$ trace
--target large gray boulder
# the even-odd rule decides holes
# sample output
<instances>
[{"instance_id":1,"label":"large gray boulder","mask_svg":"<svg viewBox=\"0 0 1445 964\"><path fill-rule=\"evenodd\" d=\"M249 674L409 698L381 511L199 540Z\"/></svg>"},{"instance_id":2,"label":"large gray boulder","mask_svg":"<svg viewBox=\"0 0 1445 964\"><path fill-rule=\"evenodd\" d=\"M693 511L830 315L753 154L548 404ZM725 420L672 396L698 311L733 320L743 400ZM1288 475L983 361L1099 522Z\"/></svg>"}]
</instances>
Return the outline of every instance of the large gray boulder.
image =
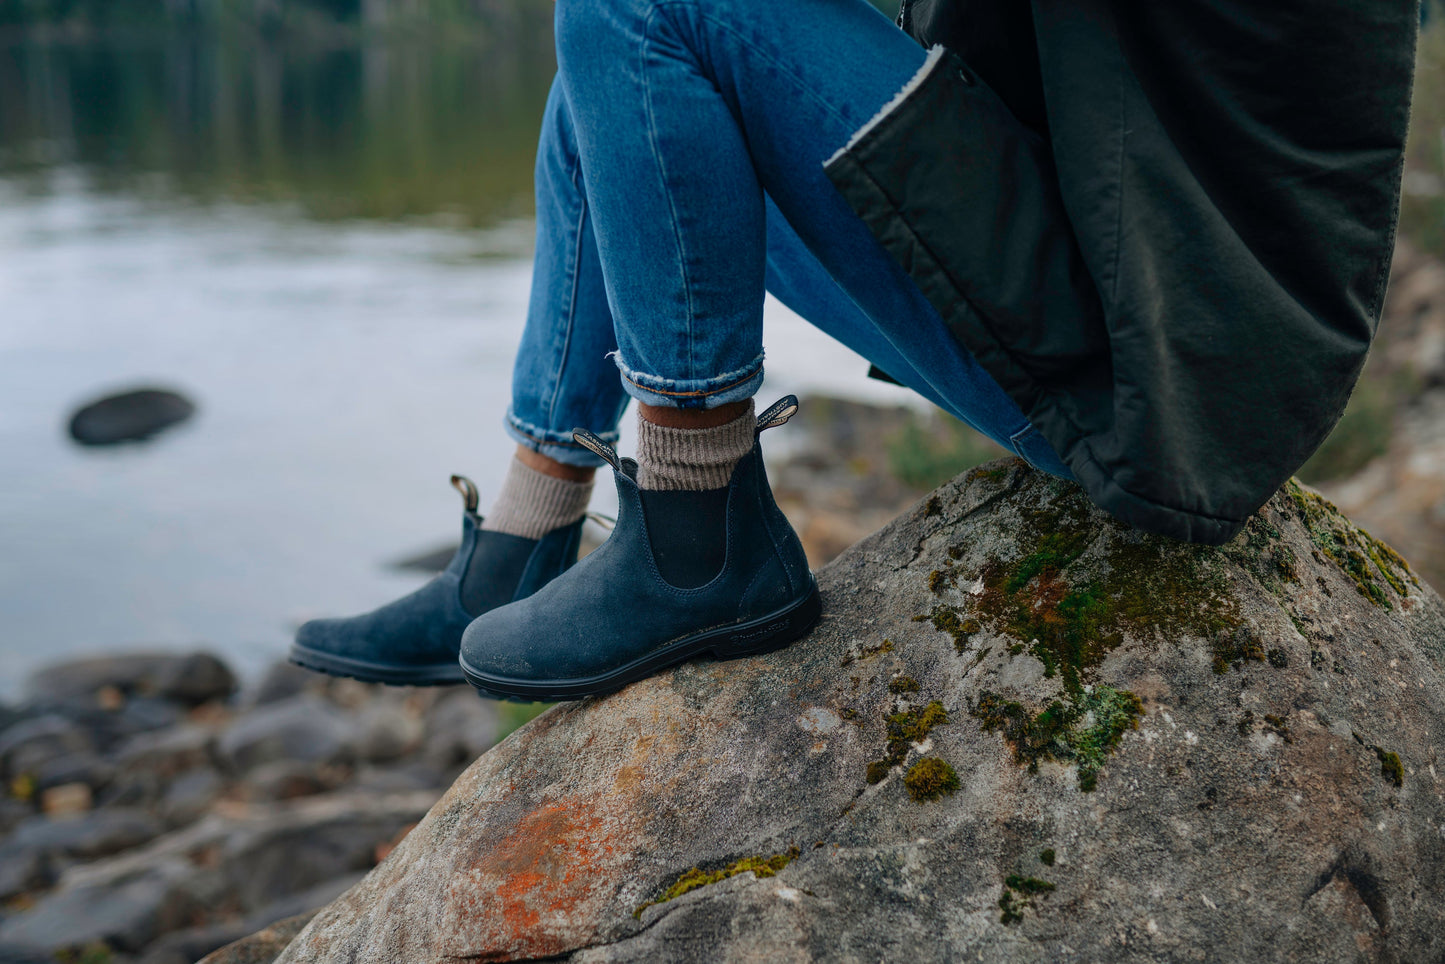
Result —
<instances>
[{"instance_id":1,"label":"large gray boulder","mask_svg":"<svg viewBox=\"0 0 1445 964\"><path fill-rule=\"evenodd\" d=\"M1308 491L1289 483L1230 546L1211 550L1139 535L1092 509L1078 490L1010 461L988 465L959 478L819 572L826 616L811 637L770 656L725 663L696 661L605 698L559 705L479 759L380 866L312 920L278 961L572 960L1419 961L1445 959L1445 796L1438 750L1445 733L1445 606L1397 557Z\"/></svg>"}]
</instances>

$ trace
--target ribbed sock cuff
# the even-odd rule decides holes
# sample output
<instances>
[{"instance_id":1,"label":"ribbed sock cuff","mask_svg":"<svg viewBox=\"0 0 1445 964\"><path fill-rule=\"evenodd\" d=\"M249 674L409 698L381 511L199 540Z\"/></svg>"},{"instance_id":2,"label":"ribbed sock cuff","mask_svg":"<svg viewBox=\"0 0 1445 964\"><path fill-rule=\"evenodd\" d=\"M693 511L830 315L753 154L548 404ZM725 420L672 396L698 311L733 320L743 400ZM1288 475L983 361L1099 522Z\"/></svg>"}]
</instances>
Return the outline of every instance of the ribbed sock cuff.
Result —
<instances>
[{"instance_id":1,"label":"ribbed sock cuff","mask_svg":"<svg viewBox=\"0 0 1445 964\"><path fill-rule=\"evenodd\" d=\"M484 519L481 528L531 539L539 539L550 531L574 523L586 513L594 483L572 481L552 477L525 465L513 456L497 499Z\"/></svg>"},{"instance_id":2,"label":"ribbed sock cuff","mask_svg":"<svg viewBox=\"0 0 1445 964\"><path fill-rule=\"evenodd\" d=\"M751 400L745 413L734 420L717 427L700 429L679 429L655 425L640 416L637 455L638 466L637 481L640 488L648 490L703 491L727 487L736 463L753 448L756 435L756 418Z\"/></svg>"}]
</instances>

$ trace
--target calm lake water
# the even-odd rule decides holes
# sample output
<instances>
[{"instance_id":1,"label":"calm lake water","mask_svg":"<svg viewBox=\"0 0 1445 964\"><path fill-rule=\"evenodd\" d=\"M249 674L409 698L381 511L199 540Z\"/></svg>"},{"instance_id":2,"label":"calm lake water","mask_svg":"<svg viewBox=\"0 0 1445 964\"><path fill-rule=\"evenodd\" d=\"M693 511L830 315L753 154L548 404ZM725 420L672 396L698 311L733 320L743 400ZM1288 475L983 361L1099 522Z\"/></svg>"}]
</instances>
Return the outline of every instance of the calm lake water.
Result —
<instances>
[{"instance_id":1,"label":"calm lake water","mask_svg":"<svg viewBox=\"0 0 1445 964\"><path fill-rule=\"evenodd\" d=\"M500 425L530 277L530 172L539 115L553 68L544 20L457 45L313 47L184 39L0 45L0 698L12 698L30 671L60 658L109 650L211 648L251 675L282 654L296 625L307 617L361 612L411 589L426 578L391 564L455 538L460 505L446 478L460 470L493 492L511 451ZM768 399L787 391L817 391L901 401L903 392L864 380L866 364L776 305L768 305ZM72 409L102 393L143 384L177 388L198 403L196 417L146 444L81 450L64 431ZM607 512L616 502L605 480L593 505Z\"/></svg>"}]
</instances>

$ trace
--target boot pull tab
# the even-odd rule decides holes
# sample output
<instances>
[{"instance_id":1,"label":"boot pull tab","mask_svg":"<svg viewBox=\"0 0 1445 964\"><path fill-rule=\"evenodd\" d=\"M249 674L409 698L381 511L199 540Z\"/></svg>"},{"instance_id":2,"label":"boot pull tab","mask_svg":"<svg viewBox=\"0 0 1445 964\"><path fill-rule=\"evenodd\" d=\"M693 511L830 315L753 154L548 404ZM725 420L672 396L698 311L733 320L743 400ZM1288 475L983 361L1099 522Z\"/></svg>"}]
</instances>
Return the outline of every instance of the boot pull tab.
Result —
<instances>
[{"instance_id":1,"label":"boot pull tab","mask_svg":"<svg viewBox=\"0 0 1445 964\"><path fill-rule=\"evenodd\" d=\"M787 395L777 401L758 416L756 432L760 433L768 429L783 425L797 413L799 406L798 398L793 395Z\"/></svg>"},{"instance_id":2,"label":"boot pull tab","mask_svg":"<svg viewBox=\"0 0 1445 964\"><path fill-rule=\"evenodd\" d=\"M594 433L584 428L575 428L572 433L575 442L591 451L612 466L614 470L621 472L621 463L615 449Z\"/></svg>"},{"instance_id":3,"label":"boot pull tab","mask_svg":"<svg viewBox=\"0 0 1445 964\"><path fill-rule=\"evenodd\" d=\"M477 487L468 477L455 474L450 477L451 485L461 493L464 499L465 508L468 513L476 513L479 503L479 495Z\"/></svg>"}]
</instances>

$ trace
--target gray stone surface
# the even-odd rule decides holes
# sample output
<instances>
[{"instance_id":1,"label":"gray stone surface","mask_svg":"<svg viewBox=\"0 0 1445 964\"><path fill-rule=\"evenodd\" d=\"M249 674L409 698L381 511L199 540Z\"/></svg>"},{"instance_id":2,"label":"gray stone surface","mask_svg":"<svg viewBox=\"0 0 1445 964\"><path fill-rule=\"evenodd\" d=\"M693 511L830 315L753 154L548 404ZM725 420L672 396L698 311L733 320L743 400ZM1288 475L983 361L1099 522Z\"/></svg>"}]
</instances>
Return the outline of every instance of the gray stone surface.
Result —
<instances>
[{"instance_id":1,"label":"gray stone surface","mask_svg":"<svg viewBox=\"0 0 1445 964\"><path fill-rule=\"evenodd\" d=\"M224 788L225 783L221 775L212 769L203 767L186 772L168 785L157 807L161 817L173 826L184 825L200 818L216 800Z\"/></svg>"},{"instance_id":2,"label":"gray stone surface","mask_svg":"<svg viewBox=\"0 0 1445 964\"><path fill-rule=\"evenodd\" d=\"M314 915L312 911L274 924L241 940L220 949L203 959L199 964L271 964Z\"/></svg>"},{"instance_id":3,"label":"gray stone surface","mask_svg":"<svg viewBox=\"0 0 1445 964\"><path fill-rule=\"evenodd\" d=\"M162 829L159 821L144 812L126 809L109 809L55 819L36 815L21 823L0 845L0 900L52 882L62 868L76 861L102 857L144 844L158 835Z\"/></svg>"},{"instance_id":4,"label":"gray stone surface","mask_svg":"<svg viewBox=\"0 0 1445 964\"><path fill-rule=\"evenodd\" d=\"M236 719L220 738L217 745L220 755L234 770L243 771L277 760L295 760L318 764L340 762L351 757L354 721L328 701L311 694L303 694L261 706Z\"/></svg>"},{"instance_id":5,"label":"gray stone surface","mask_svg":"<svg viewBox=\"0 0 1445 964\"><path fill-rule=\"evenodd\" d=\"M161 933L179 927L201 907L194 895L181 885L187 869L178 861L143 869L100 885L65 888L46 896L30 911L0 925L0 946L35 953L82 947L100 941L122 951L138 951Z\"/></svg>"},{"instance_id":6,"label":"gray stone surface","mask_svg":"<svg viewBox=\"0 0 1445 964\"><path fill-rule=\"evenodd\" d=\"M336 769L298 760L281 759L264 763L249 771L246 777L245 792L247 799L255 801L281 801L319 794L335 788L340 779L329 771Z\"/></svg>"},{"instance_id":7,"label":"gray stone surface","mask_svg":"<svg viewBox=\"0 0 1445 964\"><path fill-rule=\"evenodd\" d=\"M57 954L100 940L125 953L140 953L164 934L240 915L251 929L297 909L295 898L309 907L323 902L374 864L377 844L389 841L424 814L435 792L387 795L339 794L280 805L239 805L118 855L67 869L53 890L40 896L27 911L0 920L0 948L16 953Z\"/></svg>"},{"instance_id":8,"label":"gray stone surface","mask_svg":"<svg viewBox=\"0 0 1445 964\"><path fill-rule=\"evenodd\" d=\"M192 769L210 764L214 758L215 731L210 727L193 724L183 724L170 729L136 735L123 744L117 751L117 763L127 774L148 773L163 779L171 779Z\"/></svg>"},{"instance_id":9,"label":"gray stone surface","mask_svg":"<svg viewBox=\"0 0 1445 964\"><path fill-rule=\"evenodd\" d=\"M52 819L47 817L34 817L20 825L0 849L0 861L11 848L30 849L80 858L93 858L105 856L144 844L158 836L162 829L158 820L143 811L115 808Z\"/></svg>"},{"instance_id":10,"label":"gray stone surface","mask_svg":"<svg viewBox=\"0 0 1445 964\"><path fill-rule=\"evenodd\" d=\"M422 721L416 713L410 712L406 706L395 700L375 700L359 712L355 726L354 745L358 759L374 763L383 763L396 760L406 755L418 746L424 732Z\"/></svg>"},{"instance_id":11,"label":"gray stone surface","mask_svg":"<svg viewBox=\"0 0 1445 964\"><path fill-rule=\"evenodd\" d=\"M93 789L101 787L110 782L116 771L114 764L90 752L67 753L38 763L34 768L33 774L36 786L39 790L70 783L84 783Z\"/></svg>"},{"instance_id":12,"label":"gray stone surface","mask_svg":"<svg viewBox=\"0 0 1445 964\"><path fill-rule=\"evenodd\" d=\"M25 773L30 773L45 762L67 754L88 752L95 746L91 736L83 726L58 714L51 713L35 716L15 722L0 733L0 776L8 780Z\"/></svg>"},{"instance_id":13,"label":"gray stone surface","mask_svg":"<svg viewBox=\"0 0 1445 964\"><path fill-rule=\"evenodd\" d=\"M1435 594L1308 492L1287 485L1233 545L1215 551L1140 536L1092 510L1076 490L1008 461L969 472L821 571L826 615L811 637L770 656L724 663L696 661L603 698L559 705L479 759L376 871L312 920L279 961L633 960L1194 961L1439 960L1445 957L1445 760L1445 608ZM778 855L781 870L761 878L749 870L652 905L685 872ZM919 801L921 759L946 761L959 778L953 794Z\"/></svg>"},{"instance_id":14,"label":"gray stone surface","mask_svg":"<svg viewBox=\"0 0 1445 964\"><path fill-rule=\"evenodd\" d=\"M285 661L271 665L253 690L241 694L250 705L257 706L275 702L295 696L303 692L325 687L325 683L316 673Z\"/></svg>"},{"instance_id":15,"label":"gray stone surface","mask_svg":"<svg viewBox=\"0 0 1445 964\"><path fill-rule=\"evenodd\" d=\"M34 807L29 803L9 797L0 797L0 835L8 834L14 827L30 817L34 814Z\"/></svg>"},{"instance_id":16,"label":"gray stone surface","mask_svg":"<svg viewBox=\"0 0 1445 964\"><path fill-rule=\"evenodd\" d=\"M127 696L151 697L191 705L228 697L236 690L236 678L228 666L211 654L199 652L190 654L141 653L84 658L48 667L35 674L28 683L27 694L33 700L77 700L94 698L102 688L112 687Z\"/></svg>"},{"instance_id":17,"label":"gray stone surface","mask_svg":"<svg viewBox=\"0 0 1445 964\"><path fill-rule=\"evenodd\" d=\"M476 699L476 694L468 688L451 691L440 697L425 716L425 734L421 750L428 762L442 770L471 762L496 743L500 732L500 723L495 702Z\"/></svg>"},{"instance_id":18,"label":"gray stone surface","mask_svg":"<svg viewBox=\"0 0 1445 964\"><path fill-rule=\"evenodd\" d=\"M308 919L317 909L333 900L356 883L362 874L347 874L275 902L243 919L190 928L165 935L147 948L136 964L191 964L224 946L232 944L258 932L295 935L304 922L296 922L298 917ZM270 950L270 957L260 958L269 964L284 946L284 941ZM253 942L253 948L259 946L260 942Z\"/></svg>"}]
</instances>

